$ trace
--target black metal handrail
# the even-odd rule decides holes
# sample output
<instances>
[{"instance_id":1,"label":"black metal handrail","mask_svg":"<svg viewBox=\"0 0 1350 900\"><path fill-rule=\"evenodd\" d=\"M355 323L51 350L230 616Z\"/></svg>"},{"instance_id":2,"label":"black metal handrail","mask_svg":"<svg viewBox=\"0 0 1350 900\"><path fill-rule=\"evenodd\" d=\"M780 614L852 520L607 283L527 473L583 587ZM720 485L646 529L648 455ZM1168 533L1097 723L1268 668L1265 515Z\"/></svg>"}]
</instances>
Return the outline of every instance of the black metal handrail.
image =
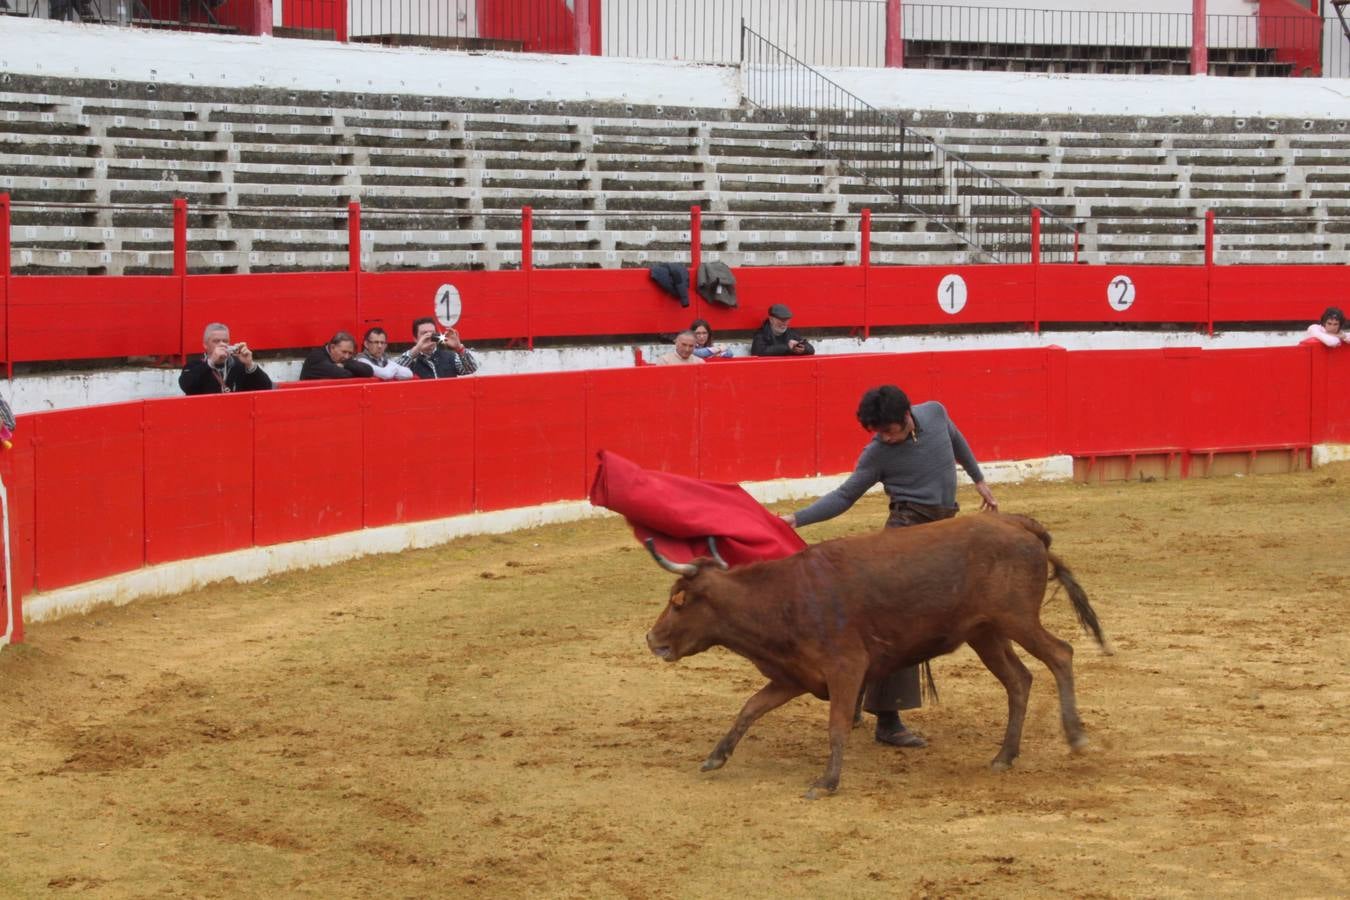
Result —
<instances>
[{"instance_id":1,"label":"black metal handrail","mask_svg":"<svg viewBox=\"0 0 1350 900\"><path fill-rule=\"evenodd\" d=\"M742 23L745 99L771 115L788 130L810 141L822 153L838 161L842 169L891 196L899 208L920 214L953 234L991 261L1008 262L1031 258L1029 230L1031 209L1041 208L1042 254L1049 260L1073 257L1077 227L1070 221L1058 217L938 143L906 126L891 113L878 110Z\"/></svg>"}]
</instances>

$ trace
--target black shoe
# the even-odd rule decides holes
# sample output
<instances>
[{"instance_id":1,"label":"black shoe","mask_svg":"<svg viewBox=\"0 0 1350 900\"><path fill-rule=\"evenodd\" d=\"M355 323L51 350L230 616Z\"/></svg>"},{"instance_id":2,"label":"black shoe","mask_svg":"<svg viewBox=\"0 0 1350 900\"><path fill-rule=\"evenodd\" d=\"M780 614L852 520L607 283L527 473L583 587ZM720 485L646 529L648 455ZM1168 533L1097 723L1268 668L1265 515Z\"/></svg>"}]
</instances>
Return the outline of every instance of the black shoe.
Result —
<instances>
[{"instance_id":1,"label":"black shoe","mask_svg":"<svg viewBox=\"0 0 1350 900\"><path fill-rule=\"evenodd\" d=\"M877 742L903 748L920 749L927 746L926 740L918 734L909 730L901 721L898 713L891 712L878 714L875 736Z\"/></svg>"}]
</instances>

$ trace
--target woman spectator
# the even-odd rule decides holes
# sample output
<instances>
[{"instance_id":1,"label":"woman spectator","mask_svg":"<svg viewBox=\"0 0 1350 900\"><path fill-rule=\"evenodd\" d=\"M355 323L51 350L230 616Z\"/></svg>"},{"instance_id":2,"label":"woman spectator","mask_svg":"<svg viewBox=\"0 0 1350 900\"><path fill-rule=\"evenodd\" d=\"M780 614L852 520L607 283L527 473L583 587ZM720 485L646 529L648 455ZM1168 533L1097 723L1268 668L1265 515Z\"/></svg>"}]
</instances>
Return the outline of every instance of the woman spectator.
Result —
<instances>
[{"instance_id":1,"label":"woman spectator","mask_svg":"<svg viewBox=\"0 0 1350 900\"><path fill-rule=\"evenodd\" d=\"M695 339L694 355L706 360L711 357L730 358L733 354L729 348L719 346L714 343L709 323L703 319L697 319L691 324L690 329Z\"/></svg>"},{"instance_id":2,"label":"woman spectator","mask_svg":"<svg viewBox=\"0 0 1350 900\"><path fill-rule=\"evenodd\" d=\"M1329 347L1335 347L1350 343L1350 336L1345 331L1345 316L1341 309L1334 307L1328 307L1322 314L1318 322L1309 326L1307 330L1308 337L1305 342L1317 341Z\"/></svg>"}]
</instances>

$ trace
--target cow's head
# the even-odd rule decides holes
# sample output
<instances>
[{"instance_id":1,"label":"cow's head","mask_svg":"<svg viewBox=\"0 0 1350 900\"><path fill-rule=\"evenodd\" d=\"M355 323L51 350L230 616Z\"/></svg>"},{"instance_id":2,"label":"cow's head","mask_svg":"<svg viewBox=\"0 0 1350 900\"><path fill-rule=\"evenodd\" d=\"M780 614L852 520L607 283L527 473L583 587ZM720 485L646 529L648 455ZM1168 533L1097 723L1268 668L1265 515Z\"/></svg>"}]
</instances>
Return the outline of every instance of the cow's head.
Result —
<instances>
[{"instance_id":1,"label":"cow's head","mask_svg":"<svg viewBox=\"0 0 1350 900\"><path fill-rule=\"evenodd\" d=\"M717 553L715 539L708 537L710 558L701 558L689 563L674 563L660 554L650 538L645 543L650 553L661 567L681 577L671 586L668 604L647 636L647 643L653 653L668 663L704 651L718 642L719 614L712 600L717 590L720 573L729 567Z\"/></svg>"}]
</instances>

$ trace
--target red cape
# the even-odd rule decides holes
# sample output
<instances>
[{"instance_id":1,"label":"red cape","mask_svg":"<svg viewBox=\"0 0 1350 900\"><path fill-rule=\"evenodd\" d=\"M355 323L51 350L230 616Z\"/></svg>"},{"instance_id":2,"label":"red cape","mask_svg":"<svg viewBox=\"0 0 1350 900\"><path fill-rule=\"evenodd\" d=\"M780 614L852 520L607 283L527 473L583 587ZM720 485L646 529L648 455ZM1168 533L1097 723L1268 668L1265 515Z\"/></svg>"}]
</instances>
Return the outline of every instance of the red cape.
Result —
<instances>
[{"instance_id":1,"label":"red cape","mask_svg":"<svg viewBox=\"0 0 1350 900\"><path fill-rule=\"evenodd\" d=\"M597 453L600 461L590 492L590 502L625 516L640 542L653 537L658 551L670 560L681 563L709 556L707 536L715 537L719 554L730 566L789 556L807 547L795 530L752 498L739 485L708 482L693 478L647 470L616 454L602 450Z\"/></svg>"}]
</instances>

